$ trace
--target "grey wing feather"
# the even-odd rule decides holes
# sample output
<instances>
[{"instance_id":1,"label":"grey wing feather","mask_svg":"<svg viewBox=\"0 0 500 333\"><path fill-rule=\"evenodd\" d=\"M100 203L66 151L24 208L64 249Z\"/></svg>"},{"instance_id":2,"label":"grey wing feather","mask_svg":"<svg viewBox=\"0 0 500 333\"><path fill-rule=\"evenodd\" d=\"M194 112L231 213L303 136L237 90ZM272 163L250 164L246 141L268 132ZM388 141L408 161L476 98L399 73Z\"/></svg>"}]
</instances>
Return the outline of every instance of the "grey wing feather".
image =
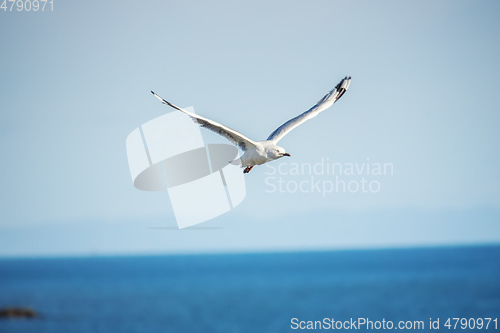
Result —
<instances>
[{"instance_id":1,"label":"grey wing feather","mask_svg":"<svg viewBox=\"0 0 500 333\"><path fill-rule=\"evenodd\" d=\"M183 109L165 100L156 94L152 90L151 92L154 96L161 100L163 104L166 104L177 110L178 110L188 115L193 121L201 126L218 134L222 136L237 146L244 151L251 148L255 147L255 142L251 140L242 134L234 130L219 123L203 117L189 111Z\"/></svg>"},{"instance_id":2,"label":"grey wing feather","mask_svg":"<svg viewBox=\"0 0 500 333\"><path fill-rule=\"evenodd\" d=\"M240 133L220 124L201 117L195 117L191 116L194 122L205 128L214 132L220 135L228 140L237 146L242 150L245 151L255 145L252 141L244 136Z\"/></svg>"},{"instance_id":3,"label":"grey wing feather","mask_svg":"<svg viewBox=\"0 0 500 333\"><path fill-rule=\"evenodd\" d=\"M292 130L296 127L308 120L315 117L321 112L325 110L331 106L346 92L350 84L351 77L345 77L339 84L321 99L312 107L308 110L301 114L296 117L289 120L283 124L271 133L267 139L272 141L276 143L280 140Z\"/></svg>"}]
</instances>

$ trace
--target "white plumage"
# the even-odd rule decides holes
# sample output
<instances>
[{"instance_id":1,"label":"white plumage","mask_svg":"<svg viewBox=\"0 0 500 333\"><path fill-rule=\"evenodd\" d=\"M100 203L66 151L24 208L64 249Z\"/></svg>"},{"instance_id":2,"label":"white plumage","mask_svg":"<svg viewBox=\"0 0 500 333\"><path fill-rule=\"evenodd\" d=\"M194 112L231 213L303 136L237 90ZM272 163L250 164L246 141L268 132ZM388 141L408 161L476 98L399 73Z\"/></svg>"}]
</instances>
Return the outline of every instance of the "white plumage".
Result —
<instances>
[{"instance_id":1,"label":"white plumage","mask_svg":"<svg viewBox=\"0 0 500 333\"><path fill-rule=\"evenodd\" d=\"M350 85L351 77L345 77L339 84L308 110L297 116L289 120L272 132L266 140L260 141L253 141L242 134L217 122L198 115L183 109L163 99L152 91L153 95L159 99L164 103L186 114L203 127L215 132L224 137L237 146L245 153L240 157L241 167L245 167L244 173L248 173L255 165L260 165L280 158L284 156L291 156L281 147L277 146L278 142L293 129L330 107L346 92Z\"/></svg>"}]
</instances>

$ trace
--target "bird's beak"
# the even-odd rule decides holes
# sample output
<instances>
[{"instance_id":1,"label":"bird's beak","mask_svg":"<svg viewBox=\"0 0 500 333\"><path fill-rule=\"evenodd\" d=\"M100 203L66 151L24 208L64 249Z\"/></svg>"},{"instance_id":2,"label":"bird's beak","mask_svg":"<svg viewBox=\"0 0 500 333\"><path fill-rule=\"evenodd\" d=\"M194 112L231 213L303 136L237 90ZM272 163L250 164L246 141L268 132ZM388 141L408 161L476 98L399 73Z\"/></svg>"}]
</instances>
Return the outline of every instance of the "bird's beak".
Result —
<instances>
[{"instance_id":1,"label":"bird's beak","mask_svg":"<svg viewBox=\"0 0 500 333\"><path fill-rule=\"evenodd\" d=\"M284 153L283 156L287 156L289 157L292 156L288 153Z\"/></svg>"}]
</instances>

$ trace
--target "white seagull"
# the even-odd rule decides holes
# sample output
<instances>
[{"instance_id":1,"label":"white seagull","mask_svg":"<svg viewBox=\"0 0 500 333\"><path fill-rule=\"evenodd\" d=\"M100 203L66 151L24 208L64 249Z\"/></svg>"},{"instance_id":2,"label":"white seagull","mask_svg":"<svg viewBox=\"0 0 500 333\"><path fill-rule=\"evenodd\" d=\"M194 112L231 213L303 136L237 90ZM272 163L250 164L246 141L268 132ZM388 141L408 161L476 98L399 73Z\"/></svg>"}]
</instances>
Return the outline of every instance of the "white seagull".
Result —
<instances>
[{"instance_id":1,"label":"white seagull","mask_svg":"<svg viewBox=\"0 0 500 333\"><path fill-rule=\"evenodd\" d=\"M256 165L260 165L280 158L284 156L291 156L285 149L277 145L278 141L299 125L316 116L321 112L332 106L347 90L350 84L351 77L345 77L339 84L308 110L297 116L289 120L272 132L266 140L260 141L253 141L242 134L217 122L198 115L183 109L167 101L151 91L152 94L166 104L186 114L202 127L206 128L217 133L239 147L245 153L240 157L241 167L245 167L244 173L248 173Z\"/></svg>"}]
</instances>

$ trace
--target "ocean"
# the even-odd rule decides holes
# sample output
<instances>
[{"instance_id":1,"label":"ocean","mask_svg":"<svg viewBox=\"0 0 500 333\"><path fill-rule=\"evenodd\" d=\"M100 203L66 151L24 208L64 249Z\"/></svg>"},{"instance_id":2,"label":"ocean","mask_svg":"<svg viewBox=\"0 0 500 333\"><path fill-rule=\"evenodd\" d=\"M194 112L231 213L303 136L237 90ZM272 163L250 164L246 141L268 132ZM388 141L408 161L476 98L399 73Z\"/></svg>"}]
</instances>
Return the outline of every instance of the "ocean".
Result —
<instances>
[{"instance_id":1,"label":"ocean","mask_svg":"<svg viewBox=\"0 0 500 333\"><path fill-rule=\"evenodd\" d=\"M251 333L278 332L381 332L402 330L416 332L500 332L500 246L374 250L353 250L322 252L188 255L0 259L0 308L11 306L30 307L40 315L33 319L0 319L0 332L62 332L247 332ZM448 328L445 324L448 318L458 318L457 327L452 319ZM360 326L360 318L365 320L368 326ZM344 326L332 329L339 322ZM491 318L486 330L486 318Z\"/></svg>"}]
</instances>

